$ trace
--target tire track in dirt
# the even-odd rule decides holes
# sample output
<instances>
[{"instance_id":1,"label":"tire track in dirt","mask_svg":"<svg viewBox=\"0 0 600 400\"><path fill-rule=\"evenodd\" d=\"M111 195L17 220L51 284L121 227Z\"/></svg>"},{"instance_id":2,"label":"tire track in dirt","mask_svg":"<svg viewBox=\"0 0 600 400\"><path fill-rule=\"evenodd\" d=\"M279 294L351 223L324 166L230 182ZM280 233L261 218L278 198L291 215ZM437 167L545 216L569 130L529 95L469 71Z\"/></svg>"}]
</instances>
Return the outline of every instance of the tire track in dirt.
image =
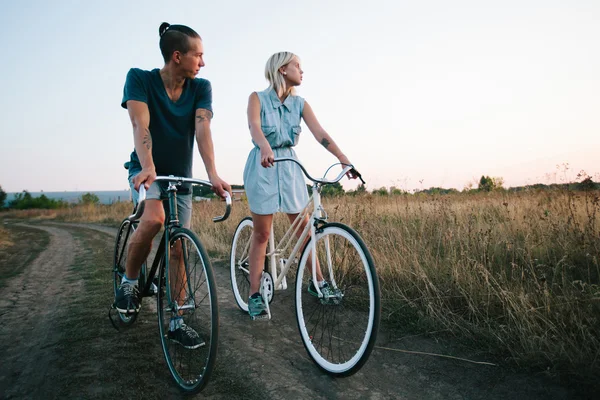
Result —
<instances>
[{"instance_id":1,"label":"tire track in dirt","mask_svg":"<svg viewBox=\"0 0 600 400\"><path fill-rule=\"evenodd\" d=\"M61 309L78 289L70 284L68 288L64 283L68 273L68 267L73 264L76 247L75 241L68 231L55 227L19 224L31 228L43 230L50 234L50 245L19 275L12 279L3 290L0 299L0 351L2 358L0 365L0 391L6 398L10 398L16 393L27 397L41 398L43 393L50 393L52 383L44 380L45 372L56 357L52 348L46 345L60 341L60 331L54 327L63 314Z\"/></svg>"}]
</instances>

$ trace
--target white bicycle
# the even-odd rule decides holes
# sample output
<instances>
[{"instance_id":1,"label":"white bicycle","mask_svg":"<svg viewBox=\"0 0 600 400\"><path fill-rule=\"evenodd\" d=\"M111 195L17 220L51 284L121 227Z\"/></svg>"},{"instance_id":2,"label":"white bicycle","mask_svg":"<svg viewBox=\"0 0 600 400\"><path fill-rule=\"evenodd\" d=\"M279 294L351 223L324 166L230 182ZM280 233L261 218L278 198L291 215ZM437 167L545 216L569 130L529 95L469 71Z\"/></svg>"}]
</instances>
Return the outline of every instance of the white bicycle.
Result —
<instances>
[{"instance_id":1,"label":"white bicycle","mask_svg":"<svg viewBox=\"0 0 600 400\"><path fill-rule=\"evenodd\" d=\"M297 265L295 289L295 301L298 326L306 350L315 363L327 373L336 376L348 376L357 372L367 360L374 346L378 330L380 317L380 297L379 284L373 259L359 234L344 224L327 222L327 214L322 206L320 193L322 185L337 183L350 171L360 178L360 174L350 165L345 166L339 176L332 180L312 178L299 161L292 158L276 158L274 162L296 162L308 179L312 181L312 194L306 206L276 245L273 228L271 232L260 287L260 292L267 306L268 318L272 318L269 303L273 300L275 291L287 289L287 275L293 265ZM250 286L249 275L249 252L253 226L252 217L246 217L238 224L233 239L231 253L231 278L234 297L240 309L247 312ZM317 268L321 268L322 275L332 286L325 296L317 283ZM298 238L298 232L307 214L310 218Z\"/></svg>"}]
</instances>

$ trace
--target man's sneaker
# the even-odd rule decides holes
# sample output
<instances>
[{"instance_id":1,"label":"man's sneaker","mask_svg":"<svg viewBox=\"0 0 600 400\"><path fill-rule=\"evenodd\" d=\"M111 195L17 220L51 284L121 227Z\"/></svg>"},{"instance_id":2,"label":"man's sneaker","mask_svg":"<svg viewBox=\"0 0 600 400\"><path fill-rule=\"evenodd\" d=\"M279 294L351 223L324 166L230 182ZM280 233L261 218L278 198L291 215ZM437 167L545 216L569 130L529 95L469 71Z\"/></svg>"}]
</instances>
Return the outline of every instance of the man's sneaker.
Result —
<instances>
[{"instance_id":1,"label":"man's sneaker","mask_svg":"<svg viewBox=\"0 0 600 400\"><path fill-rule=\"evenodd\" d=\"M250 316L252 320L263 319L268 319L268 313L265 304L261 295L258 292L249 297L248 304L248 311Z\"/></svg>"},{"instance_id":2,"label":"man's sneaker","mask_svg":"<svg viewBox=\"0 0 600 400\"><path fill-rule=\"evenodd\" d=\"M133 285L127 281L123 281L116 293L115 300L115 306L118 312L125 314L131 314L139 312L141 307L139 293L137 285Z\"/></svg>"},{"instance_id":3,"label":"man's sneaker","mask_svg":"<svg viewBox=\"0 0 600 400\"><path fill-rule=\"evenodd\" d=\"M327 298L335 295L334 291L331 285L326 281L325 281L320 289L322 294L323 294L324 298ZM312 279L311 279L309 283L308 290L309 294L313 295L313 296L317 297L319 296Z\"/></svg>"},{"instance_id":4,"label":"man's sneaker","mask_svg":"<svg viewBox=\"0 0 600 400\"><path fill-rule=\"evenodd\" d=\"M179 344L188 349L195 349L204 346L205 342L194 329L188 326L183 322L180 327L174 330L168 330L167 338Z\"/></svg>"}]
</instances>

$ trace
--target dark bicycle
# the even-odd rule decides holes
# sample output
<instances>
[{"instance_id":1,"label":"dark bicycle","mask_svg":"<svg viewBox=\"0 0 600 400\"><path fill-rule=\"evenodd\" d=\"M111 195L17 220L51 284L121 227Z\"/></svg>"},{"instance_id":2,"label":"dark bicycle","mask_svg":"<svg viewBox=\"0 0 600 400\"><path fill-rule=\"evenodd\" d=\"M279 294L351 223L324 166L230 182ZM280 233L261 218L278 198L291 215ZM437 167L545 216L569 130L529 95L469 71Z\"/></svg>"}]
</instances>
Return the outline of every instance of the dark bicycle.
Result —
<instances>
[{"instance_id":1,"label":"dark bicycle","mask_svg":"<svg viewBox=\"0 0 600 400\"><path fill-rule=\"evenodd\" d=\"M168 214L165 219L165 229L149 272L145 262L142 266L138 282L141 298L156 295L160 337L165 358L170 371L178 385L186 392L198 392L205 386L209 379L216 360L218 337L218 313L217 290L213 270L207 253L196 234L190 230L180 226L177 208L177 187L185 183L211 186L210 182L197 179L169 176L159 176L155 180L168 182ZM116 239L113 264L113 278L115 295L124 276L128 249L131 236L137 227L144 210L146 193L144 185L140 185L139 201L132 215L124 219L120 226ZM198 333L205 343L197 348L187 348L169 339L168 333L171 320L183 317L186 324ZM118 317L113 318L109 310L109 318L117 330L131 326L137 318L137 313L125 314L116 311ZM226 203L226 210L223 216L213 218L214 223L226 220L231 212L231 198L227 192ZM114 303L110 310L115 309Z\"/></svg>"}]
</instances>

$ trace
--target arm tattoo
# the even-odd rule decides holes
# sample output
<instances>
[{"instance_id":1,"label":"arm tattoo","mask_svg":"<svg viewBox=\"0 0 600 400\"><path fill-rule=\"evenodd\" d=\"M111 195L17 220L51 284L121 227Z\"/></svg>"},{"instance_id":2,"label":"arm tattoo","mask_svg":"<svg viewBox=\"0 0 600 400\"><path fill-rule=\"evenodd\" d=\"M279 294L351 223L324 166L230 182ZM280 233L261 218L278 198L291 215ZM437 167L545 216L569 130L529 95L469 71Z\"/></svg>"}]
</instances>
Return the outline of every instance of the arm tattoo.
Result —
<instances>
[{"instance_id":1,"label":"arm tattoo","mask_svg":"<svg viewBox=\"0 0 600 400\"><path fill-rule=\"evenodd\" d=\"M199 109L196 116L197 122L200 122L209 121L212 119L213 115L211 111L204 109Z\"/></svg>"},{"instance_id":2,"label":"arm tattoo","mask_svg":"<svg viewBox=\"0 0 600 400\"><path fill-rule=\"evenodd\" d=\"M321 143L326 149L330 144L330 142L325 138L324 137L321 141Z\"/></svg>"},{"instance_id":3,"label":"arm tattoo","mask_svg":"<svg viewBox=\"0 0 600 400\"><path fill-rule=\"evenodd\" d=\"M147 127L145 130L145 133L142 139L142 142L145 147L149 150L152 148L152 140L149 129Z\"/></svg>"}]
</instances>

